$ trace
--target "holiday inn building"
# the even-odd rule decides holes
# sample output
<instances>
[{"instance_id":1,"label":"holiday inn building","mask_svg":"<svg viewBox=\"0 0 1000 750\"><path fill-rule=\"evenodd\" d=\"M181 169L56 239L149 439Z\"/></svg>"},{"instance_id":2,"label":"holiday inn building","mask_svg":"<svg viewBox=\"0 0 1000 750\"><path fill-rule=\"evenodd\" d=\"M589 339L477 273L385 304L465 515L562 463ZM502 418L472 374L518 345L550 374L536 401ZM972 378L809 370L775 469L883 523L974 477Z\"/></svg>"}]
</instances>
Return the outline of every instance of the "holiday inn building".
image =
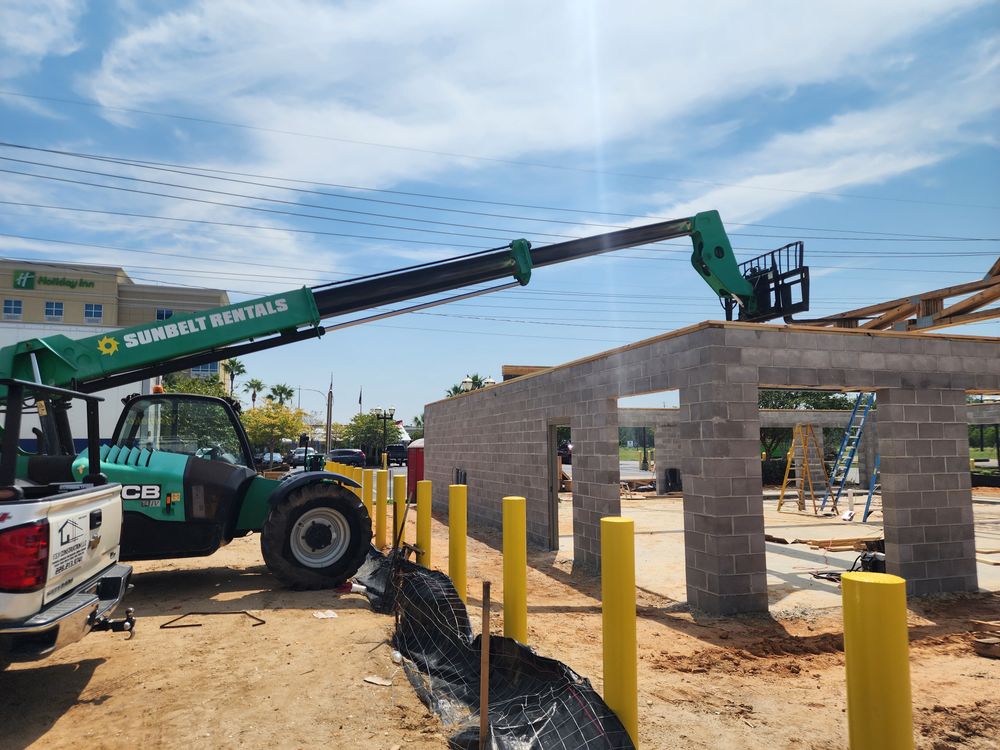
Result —
<instances>
[{"instance_id":1,"label":"holiday inn building","mask_svg":"<svg viewBox=\"0 0 1000 750\"><path fill-rule=\"evenodd\" d=\"M168 319L175 314L195 312L229 304L228 294L223 290L135 283L123 269L115 266L0 260L0 298L3 304L0 319L0 348L22 340L62 334L70 338L80 338L119 328ZM149 393L150 383L146 380L100 393L105 399L101 411L101 438L110 438L121 406L121 398L134 392ZM209 363L185 372L197 377L215 377L226 381L218 363ZM70 413L75 438L86 435L83 416Z\"/></svg>"}]
</instances>

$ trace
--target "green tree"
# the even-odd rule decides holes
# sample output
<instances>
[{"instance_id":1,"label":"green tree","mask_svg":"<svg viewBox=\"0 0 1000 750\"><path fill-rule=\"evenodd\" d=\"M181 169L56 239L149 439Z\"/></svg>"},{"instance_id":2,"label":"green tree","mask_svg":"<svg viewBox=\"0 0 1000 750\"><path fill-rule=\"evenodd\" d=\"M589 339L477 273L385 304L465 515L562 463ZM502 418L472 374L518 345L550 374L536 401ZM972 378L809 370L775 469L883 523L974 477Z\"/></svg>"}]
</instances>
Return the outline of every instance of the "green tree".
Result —
<instances>
[{"instance_id":1,"label":"green tree","mask_svg":"<svg viewBox=\"0 0 1000 750\"><path fill-rule=\"evenodd\" d=\"M286 384L277 384L272 386L271 386L269 398L275 401L280 405L283 405L287 402L289 402L295 397L295 390Z\"/></svg>"},{"instance_id":2,"label":"green tree","mask_svg":"<svg viewBox=\"0 0 1000 750\"><path fill-rule=\"evenodd\" d=\"M421 414L414 416L412 421L414 429L410 430L410 436L412 440L415 440L423 438L424 432L424 416L422 412Z\"/></svg>"},{"instance_id":3,"label":"green tree","mask_svg":"<svg viewBox=\"0 0 1000 750\"><path fill-rule=\"evenodd\" d=\"M163 377L163 385L166 392L179 393L188 393L220 397L228 396L224 384L215 377L203 378L196 378L183 373L169 373Z\"/></svg>"},{"instance_id":4,"label":"green tree","mask_svg":"<svg viewBox=\"0 0 1000 750\"><path fill-rule=\"evenodd\" d=\"M243 387L244 392L249 392L250 394L252 404L252 408L256 408L256 401L258 393L262 392L267 387L265 383L259 379L254 378L248 380Z\"/></svg>"},{"instance_id":5,"label":"green tree","mask_svg":"<svg viewBox=\"0 0 1000 750\"><path fill-rule=\"evenodd\" d=\"M236 378L245 375L247 370L244 364L239 360L234 357L223 362L223 365L229 376L230 380L230 393L236 394Z\"/></svg>"},{"instance_id":6,"label":"green tree","mask_svg":"<svg viewBox=\"0 0 1000 750\"><path fill-rule=\"evenodd\" d=\"M301 410L293 410L273 401L269 401L259 408L253 408L242 413L241 420L250 442L255 447L266 447L269 452L273 452L283 439L297 439L301 433L307 431L305 421L306 414Z\"/></svg>"},{"instance_id":7,"label":"green tree","mask_svg":"<svg viewBox=\"0 0 1000 750\"><path fill-rule=\"evenodd\" d=\"M401 433L397 425L391 420L385 423L374 415L362 413L354 416L349 424L345 426L344 436L349 446L358 447L365 451L366 455L373 457L379 454L385 445L395 443L400 439ZM385 437L383 440L383 429L385 429Z\"/></svg>"},{"instance_id":8,"label":"green tree","mask_svg":"<svg viewBox=\"0 0 1000 750\"><path fill-rule=\"evenodd\" d=\"M485 380L477 373L474 373L468 376L472 382L472 386L470 390L475 390L485 387ZM466 391L462 391L461 382L450 387L445 393L446 397L454 397Z\"/></svg>"}]
</instances>

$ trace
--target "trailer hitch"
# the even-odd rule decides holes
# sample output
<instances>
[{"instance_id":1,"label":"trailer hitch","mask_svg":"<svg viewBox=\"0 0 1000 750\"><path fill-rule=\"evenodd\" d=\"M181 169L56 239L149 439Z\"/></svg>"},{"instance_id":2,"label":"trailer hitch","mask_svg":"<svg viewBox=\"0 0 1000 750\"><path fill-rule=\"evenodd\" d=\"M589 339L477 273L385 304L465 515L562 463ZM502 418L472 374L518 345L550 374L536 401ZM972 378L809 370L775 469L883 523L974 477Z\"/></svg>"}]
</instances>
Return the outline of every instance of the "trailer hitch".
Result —
<instances>
[{"instance_id":1,"label":"trailer hitch","mask_svg":"<svg viewBox=\"0 0 1000 750\"><path fill-rule=\"evenodd\" d=\"M128 641L134 637L135 620L133 608L127 608L125 612L125 617L117 620L102 616L95 618L92 624L91 631L99 631L124 632L128 633Z\"/></svg>"}]
</instances>

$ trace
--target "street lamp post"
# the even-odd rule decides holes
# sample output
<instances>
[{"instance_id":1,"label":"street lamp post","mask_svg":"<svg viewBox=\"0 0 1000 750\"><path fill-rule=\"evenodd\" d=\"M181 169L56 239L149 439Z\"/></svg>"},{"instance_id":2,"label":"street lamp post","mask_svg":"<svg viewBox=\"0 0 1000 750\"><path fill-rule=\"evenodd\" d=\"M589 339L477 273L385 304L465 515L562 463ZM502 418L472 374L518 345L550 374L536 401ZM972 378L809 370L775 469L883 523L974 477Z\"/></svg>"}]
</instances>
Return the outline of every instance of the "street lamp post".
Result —
<instances>
[{"instance_id":1,"label":"street lamp post","mask_svg":"<svg viewBox=\"0 0 1000 750\"><path fill-rule=\"evenodd\" d=\"M374 415L377 419L381 421L383 426L382 459L382 466L383 470L387 470L387 428L388 422L394 420L395 407L391 406L386 409L379 407L373 408L370 413Z\"/></svg>"}]
</instances>

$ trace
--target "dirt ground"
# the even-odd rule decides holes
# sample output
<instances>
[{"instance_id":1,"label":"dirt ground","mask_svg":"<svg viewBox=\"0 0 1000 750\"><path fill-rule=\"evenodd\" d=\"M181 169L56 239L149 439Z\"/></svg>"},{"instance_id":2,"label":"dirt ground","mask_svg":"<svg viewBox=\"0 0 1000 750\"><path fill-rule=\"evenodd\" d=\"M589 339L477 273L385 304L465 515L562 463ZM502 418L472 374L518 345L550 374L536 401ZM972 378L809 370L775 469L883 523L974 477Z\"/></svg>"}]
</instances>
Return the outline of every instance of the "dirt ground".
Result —
<instances>
[{"instance_id":1,"label":"dirt ground","mask_svg":"<svg viewBox=\"0 0 1000 750\"><path fill-rule=\"evenodd\" d=\"M445 748L448 730L420 704L386 645L392 619L371 612L363 596L281 590L260 562L258 536L237 540L212 558L137 564L131 603L141 620L134 640L96 633L35 667L16 666L0 676L1 747L17 748L205 747L278 748ZM843 748L847 746L841 617L837 608L786 615L721 619L692 614L683 603L640 589L638 603L640 746L646 748ZM968 645L969 619L1000 620L1000 597L994 594L926 599L911 608L911 661L916 745L925 750L1000 748L1000 661L977 657ZM556 656L602 689L599 580L577 570L565 553L529 552L529 643L544 655ZM502 632L502 571L498 533L469 540L469 603L475 629L480 628L481 582L487 576L493 584L492 632ZM267 622L257 627L243 615L197 617L203 627L165 630L159 626L186 611L247 609ZM447 529L435 520L433 566L447 571ZM390 678L391 687L364 682L366 676ZM337 619L317 619L313 613L333 609Z\"/></svg>"}]
</instances>

